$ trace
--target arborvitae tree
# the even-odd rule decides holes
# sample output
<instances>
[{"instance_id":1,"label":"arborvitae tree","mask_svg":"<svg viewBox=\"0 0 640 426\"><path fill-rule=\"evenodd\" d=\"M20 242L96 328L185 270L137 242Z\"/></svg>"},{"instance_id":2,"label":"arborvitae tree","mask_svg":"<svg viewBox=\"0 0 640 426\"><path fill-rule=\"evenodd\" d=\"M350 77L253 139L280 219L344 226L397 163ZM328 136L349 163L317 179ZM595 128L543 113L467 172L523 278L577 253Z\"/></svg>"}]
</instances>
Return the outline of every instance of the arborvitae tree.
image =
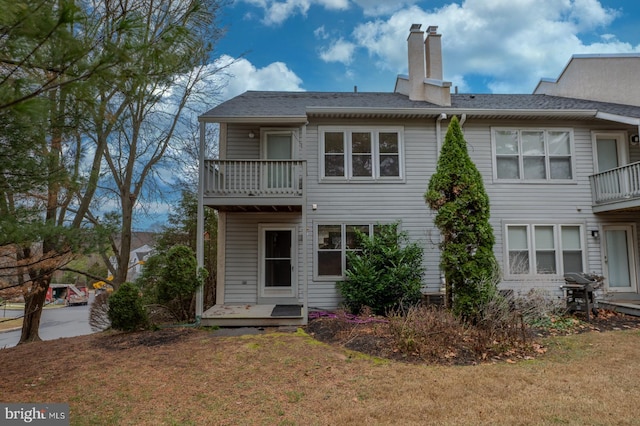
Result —
<instances>
[{"instance_id":1,"label":"arborvitae tree","mask_svg":"<svg viewBox=\"0 0 640 426\"><path fill-rule=\"evenodd\" d=\"M458 119L454 116L451 121L440 154L436 171L430 180L425 198L430 208L437 211L435 223L442 233L441 250L441 268L445 274L447 294L447 306L452 307L455 313L470 321L474 321L479 308L496 289L496 262L493 250L494 236L489 220L490 214L489 199L485 191L481 175L468 155L466 143Z\"/></svg>"}]
</instances>

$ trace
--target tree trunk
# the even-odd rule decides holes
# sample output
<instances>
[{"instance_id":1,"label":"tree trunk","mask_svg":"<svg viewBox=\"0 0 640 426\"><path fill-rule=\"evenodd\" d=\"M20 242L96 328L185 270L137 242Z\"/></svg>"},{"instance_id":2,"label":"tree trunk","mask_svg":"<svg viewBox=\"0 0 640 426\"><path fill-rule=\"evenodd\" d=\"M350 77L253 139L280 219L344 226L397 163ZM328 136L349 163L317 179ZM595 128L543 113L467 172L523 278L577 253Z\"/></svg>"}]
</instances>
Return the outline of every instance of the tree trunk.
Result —
<instances>
[{"instance_id":1,"label":"tree trunk","mask_svg":"<svg viewBox=\"0 0 640 426\"><path fill-rule=\"evenodd\" d=\"M42 340L39 335L39 328L42 311L46 298L46 295L50 279L49 277L44 277L34 282L34 285L25 298L25 309L22 330L20 340L18 344L33 342Z\"/></svg>"},{"instance_id":2,"label":"tree trunk","mask_svg":"<svg viewBox=\"0 0 640 426\"><path fill-rule=\"evenodd\" d=\"M450 310L453 306L453 287L450 281L448 280L447 279L445 286L445 308Z\"/></svg>"},{"instance_id":3,"label":"tree trunk","mask_svg":"<svg viewBox=\"0 0 640 426\"><path fill-rule=\"evenodd\" d=\"M29 274L32 281L32 287L25 297L25 307L22 332L19 344L41 340L39 333L40 320L52 274L58 266L52 263L53 256L59 249L60 242L56 236L48 235L43 238L42 245L42 260L50 258L41 264L29 268ZM58 200L61 185L60 176L62 149L62 130L64 125L63 114L65 110L66 98L64 91L60 89L59 93L53 90L49 95L51 101L50 118L52 126L47 168L49 179L47 183L47 195L45 221L53 230L56 225L59 205ZM29 248L28 253L32 252Z\"/></svg>"},{"instance_id":4,"label":"tree trunk","mask_svg":"<svg viewBox=\"0 0 640 426\"><path fill-rule=\"evenodd\" d=\"M120 247L118 261L117 273L114 280L114 291L123 283L126 282L129 265L129 261L132 239L132 223L133 207L135 203L135 196L132 194L125 194L125 196L121 198L122 212L122 221Z\"/></svg>"}]
</instances>

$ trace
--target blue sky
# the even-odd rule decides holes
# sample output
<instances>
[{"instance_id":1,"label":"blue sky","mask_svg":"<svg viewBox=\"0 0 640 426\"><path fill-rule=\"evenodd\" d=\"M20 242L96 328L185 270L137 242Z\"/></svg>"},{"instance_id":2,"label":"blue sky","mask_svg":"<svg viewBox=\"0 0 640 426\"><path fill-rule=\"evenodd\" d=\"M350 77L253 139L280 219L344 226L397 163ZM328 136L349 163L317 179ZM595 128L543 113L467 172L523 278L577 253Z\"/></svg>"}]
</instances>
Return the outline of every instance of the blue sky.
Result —
<instances>
[{"instance_id":1,"label":"blue sky","mask_svg":"<svg viewBox=\"0 0 640 426\"><path fill-rule=\"evenodd\" d=\"M224 74L214 78L214 84L222 84L217 101L224 101L247 90L350 91L357 85L359 91L393 91L397 74L407 74L406 40L412 23L422 24L422 29L435 24L442 35L444 79L459 87L459 93L531 93L541 78L557 78L573 54L598 53L640 53L640 0L469 0L463 1L419 0L231 0L222 10L220 24L226 28L226 34L218 43L212 59L212 68L226 65ZM137 205L136 227L142 229L165 222L169 206L165 201ZM202 113L211 106L195 105L194 110ZM170 182L175 171L166 169L165 178ZM167 194L172 199L177 194Z\"/></svg>"},{"instance_id":2,"label":"blue sky","mask_svg":"<svg viewBox=\"0 0 640 426\"><path fill-rule=\"evenodd\" d=\"M445 81L450 81L463 93L531 93L541 77L556 78L574 53L640 53L640 2L633 0L470 0L463 1L405 0L234 0L223 9L221 23L228 30L217 46L215 60L224 63L236 61L229 69L230 75L221 97L225 99L250 90L352 91L355 85L361 91L393 91L396 74L407 74L406 39L411 23L420 23L424 31L428 25L437 25L442 38Z\"/></svg>"}]
</instances>

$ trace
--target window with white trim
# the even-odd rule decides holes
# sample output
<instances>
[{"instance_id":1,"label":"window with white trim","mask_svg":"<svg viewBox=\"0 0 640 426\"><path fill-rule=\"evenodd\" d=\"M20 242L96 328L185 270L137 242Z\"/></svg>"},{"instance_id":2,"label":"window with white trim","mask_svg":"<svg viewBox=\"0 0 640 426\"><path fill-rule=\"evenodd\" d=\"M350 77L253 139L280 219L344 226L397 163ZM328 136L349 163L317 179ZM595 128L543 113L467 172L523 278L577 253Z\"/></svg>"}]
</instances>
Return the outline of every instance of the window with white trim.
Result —
<instances>
[{"instance_id":1,"label":"window with white trim","mask_svg":"<svg viewBox=\"0 0 640 426\"><path fill-rule=\"evenodd\" d=\"M382 127L378 128L360 127L339 128L327 127L320 127L320 160L321 178L328 180L397 180L402 178L402 128L394 127Z\"/></svg>"},{"instance_id":2,"label":"window with white trim","mask_svg":"<svg viewBox=\"0 0 640 426\"><path fill-rule=\"evenodd\" d=\"M584 272L584 248L583 225L545 224L511 224L506 226L506 247L509 275L563 275L569 272Z\"/></svg>"},{"instance_id":3,"label":"window with white trim","mask_svg":"<svg viewBox=\"0 0 640 426\"><path fill-rule=\"evenodd\" d=\"M333 280L343 278L348 265L347 264L346 253L349 251L360 251L362 248L358 241L356 234L356 229L365 234L372 236L377 229L377 225L371 224L319 224L316 228L317 232L316 237L316 277L322 279L324 278Z\"/></svg>"},{"instance_id":4,"label":"window with white trim","mask_svg":"<svg viewBox=\"0 0 640 426\"><path fill-rule=\"evenodd\" d=\"M500 180L523 181L569 181L573 179L573 134L571 130L565 129L527 129L493 128L492 133L494 156L494 178Z\"/></svg>"}]
</instances>

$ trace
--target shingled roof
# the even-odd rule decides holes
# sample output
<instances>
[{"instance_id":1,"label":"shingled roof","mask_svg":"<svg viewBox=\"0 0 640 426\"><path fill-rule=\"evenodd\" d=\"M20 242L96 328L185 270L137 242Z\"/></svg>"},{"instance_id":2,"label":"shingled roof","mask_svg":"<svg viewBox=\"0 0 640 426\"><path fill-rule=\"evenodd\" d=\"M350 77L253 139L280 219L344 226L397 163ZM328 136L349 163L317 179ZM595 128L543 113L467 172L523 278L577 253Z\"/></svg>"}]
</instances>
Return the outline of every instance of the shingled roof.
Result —
<instances>
[{"instance_id":1,"label":"shingled roof","mask_svg":"<svg viewBox=\"0 0 640 426\"><path fill-rule=\"evenodd\" d=\"M248 91L215 107L199 117L200 121L215 122L255 122L259 121L304 122L311 116L334 116L347 117L351 116L388 117L422 117L437 116L442 113L453 114L466 114L480 118L499 117L518 117L531 116L553 118L603 118L608 120L640 125L640 107L625 105L538 94L451 94L451 106L441 106L422 101L411 101L407 96L396 93L362 92L294 92Z\"/></svg>"}]
</instances>

